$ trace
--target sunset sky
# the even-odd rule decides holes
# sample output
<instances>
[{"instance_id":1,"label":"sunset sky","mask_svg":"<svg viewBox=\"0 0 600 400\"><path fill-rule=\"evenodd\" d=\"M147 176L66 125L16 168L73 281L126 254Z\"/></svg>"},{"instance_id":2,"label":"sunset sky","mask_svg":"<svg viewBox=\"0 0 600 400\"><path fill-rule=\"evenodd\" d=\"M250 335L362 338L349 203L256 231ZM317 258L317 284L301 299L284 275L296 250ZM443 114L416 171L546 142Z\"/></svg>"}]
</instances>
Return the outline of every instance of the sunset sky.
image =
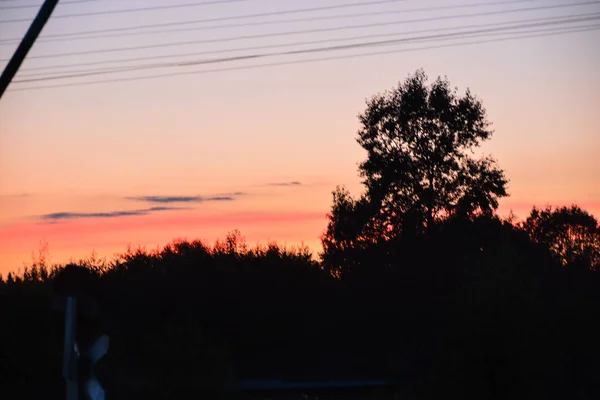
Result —
<instances>
[{"instance_id":1,"label":"sunset sky","mask_svg":"<svg viewBox=\"0 0 600 400\"><path fill-rule=\"evenodd\" d=\"M366 98L391 88L421 66L431 79L443 74L463 92L468 86L483 102L496 134L480 151L493 154L508 176L510 197L501 202L501 214L512 210L522 218L533 206L577 204L600 217L600 23L600 2L575 0L501 1L454 0L446 1L255 0L222 2L182 0L62 0L0 103L0 274L23 267L42 242L47 242L52 262L61 262L95 253L109 258L130 244L153 248L177 238L204 239L211 242L238 228L250 243L306 244L317 250L335 186L343 183L356 195L362 190L356 170L365 153L356 142L357 115L364 110ZM28 81L53 74L62 75L123 66L213 59L240 55L273 53L479 29L525 21L587 15L591 19L575 24L530 27L531 32L579 27L597 27L583 31L514 39L515 32L477 37L447 37L385 45L291 55L276 55L204 65L173 66L65 79ZM3 69L38 9L11 7L42 4L40 0L11 0L0 2L0 65ZM181 72L190 74L84 85L80 83ZM229 17L325 7L330 9L248 18ZM189 6L115 13L105 11L185 4ZM84 40L81 36L50 36L83 31L101 31ZM173 25L135 30L106 30L168 23ZM211 23L175 23L221 18ZM360 55L312 62L305 60ZM118 63L90 64L110 60Z\"/></svg>"}]
</instances>

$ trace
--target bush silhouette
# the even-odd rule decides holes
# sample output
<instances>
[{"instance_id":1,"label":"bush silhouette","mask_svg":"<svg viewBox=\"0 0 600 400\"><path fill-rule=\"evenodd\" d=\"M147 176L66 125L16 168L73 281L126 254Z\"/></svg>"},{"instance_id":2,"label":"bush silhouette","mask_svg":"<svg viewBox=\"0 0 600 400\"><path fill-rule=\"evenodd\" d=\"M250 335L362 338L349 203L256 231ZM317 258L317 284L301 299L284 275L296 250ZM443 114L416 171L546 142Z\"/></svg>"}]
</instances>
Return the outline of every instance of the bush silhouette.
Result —
<instances>
[{"instance_id":1,"label":"bush silhouette","mask_svg":"<svg viewBox=\"0 0 600 400\"><path fill-rule=\"evenodd\" d=\"M600 306L598 222L580 207L534 210L525 222L496 216L497 200L506 195L504 174L489 157L476 161L465 153L491 135L482 104L469 93L459 97L442 78L427 87L424 73L420 70L391 92L371 98L361 119L359 142L369 154L359 168L367 191L356 200L343 188L337 188L323 241L324 251L319 261L307 247L285 248L274 243L251 247L237 230L212 245L199 241L177 240L155 251L131 247L111 261L99 259L94 255L69 265L51 265L44 252L20 273L9 273L0 283L0 399L64 399L64 383L61 376L63 325L61 313L53 309L54 296L66 268L84 267L90 282L83 293L95 296L98 306L94 327L111 337L110 351L96 369L109 399L248 398L237 386L241 380L340 381L388 380L392 386L372 391L349 391L344 398L398 398L431 399L451 396L464 399L563 398L600 399L600 333L595 315ZM326 399L328 395L310 389L281 394L281 398L301 398L307 391Z\"/></svg>"}]
</instances>

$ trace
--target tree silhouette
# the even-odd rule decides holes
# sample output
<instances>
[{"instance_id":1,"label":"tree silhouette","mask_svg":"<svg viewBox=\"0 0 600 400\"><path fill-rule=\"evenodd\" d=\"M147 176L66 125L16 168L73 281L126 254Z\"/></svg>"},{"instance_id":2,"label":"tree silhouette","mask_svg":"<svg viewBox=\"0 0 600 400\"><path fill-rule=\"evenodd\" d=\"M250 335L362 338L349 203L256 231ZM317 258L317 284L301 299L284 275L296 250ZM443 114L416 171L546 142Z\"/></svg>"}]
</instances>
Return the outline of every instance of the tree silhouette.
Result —
<instances>
[{"instance_id":1,"label":"tree silhouette","mask_svg":"<svg viewBox=\"0 0 600 400\"><path fill-rule=\"evenodd\" d=\"M551 206L541 210L534 207L529 216L523 224L523 227L534 241L546 245L559 259L563 266L579 264L592 269L598 268L600 261L600 228L596 219L586 211L574 205L570 207L562 207L552 210Z\"/></svg>"},{"instance_id":2,"label":"tree silhouette","mask_svg":"<svg viewBox=\"0 0 600 400\"><path fill-rule=\"evenodd\" d=\"M327 230L321 238L325 251L319 264L306 246L288 248L272 243L251 247L237 229L213 244L178 239L155 251L131 247L111 260L91 256L68 265L50 265L45 246L26 268L0 278L0 399L65 399L61 371L65 314L55 307L66 294L79 294L78 336L83 339L101 331L110 337L110 349L94 370L109 399L166 399L186 397L220 399L281 398L398 398L427 399L449 397L468 399L540 398L549 399L600 399L600 328L596 315L600 305L600 230L596 219L580 207L535 209L522 224L512 216L505 220L494 213L499 198L506 195L504 174L490 158L475 159L471 151L491 135L482 105L468 92L460 97L441 77L427 87L425 73L418 71L392 91L369 100L358 139L369 155L359 168L367 191L356 200L343 186L335 189ZM241 382L362 382L368 380L393 383L376 394L354 388L342 391L317 388L265 393L245 389ZM68 270L83 274L75 280Z\"/></svg>"},{"instance_id":3,"label":"tree silhouette","mask_svg":"<svg viewBox=\"0 0 600 400\"><path fill-rule=\"evenodd\" d=\"M492 135L483 105L468 89L462 97L452 88L447 79L438 78L429 86L423 69L415 73L391 91L376 95L368 101L365 112L359 116L361 127L356 141L367 151L367 159L359 165L359 172L367 191L356 201L341 187L333 193L334 200L327 229L322 238L324 260L337 261L343 249L390 240L402 233L420 234L447 217L462 217L471 218L476 215L491 215L498 206L499 198L506 196L507 179L491 157L474 158L473 150Z\"/></svg>"}]
</instances>

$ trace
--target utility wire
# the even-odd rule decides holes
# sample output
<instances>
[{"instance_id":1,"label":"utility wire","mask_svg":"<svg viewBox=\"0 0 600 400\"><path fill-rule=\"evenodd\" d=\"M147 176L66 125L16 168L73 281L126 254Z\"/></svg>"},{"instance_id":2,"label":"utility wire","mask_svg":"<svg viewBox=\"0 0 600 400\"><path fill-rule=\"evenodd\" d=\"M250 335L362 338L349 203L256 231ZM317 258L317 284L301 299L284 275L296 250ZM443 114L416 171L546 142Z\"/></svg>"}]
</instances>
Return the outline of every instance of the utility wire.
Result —
<instances>
[{"instance_id":1,"label":"utility wire","mask_svg":"<svg viewBox=\"0 0 600 400\"><path fill-rule=\"evenodd\" d=\"M600 1L589 2L525 8L457 15L433 17L408 20L385 22L356 25L348 25L340 27L333 27L281 32L237 36L225 38L195 40L191 41L174 42L106 49L90 50L53 54L29 56L29 59L55 58L60 57L118 52L160 48L195 44L216 43L239 40L286 36L310 33L318 33L367 28L433 21L494 15L501 15L518 12L543 10L550 9L569 7L586 4L598 4ZM1 58L0 61L7 61Z\"/></svg>"},{"instance_id":2,"label":"utility wire","mask_svg":"<svg viewBox=\"0 0 600 400\"><path fill-rule=\"evenodd\" d=\"M212 0L202 2L179 4L175 4L159 6L145 7L125 9L81 13L71 14L64 14L55 16L54 19L63 18L83 17L116 14L146 11L152 11L169 9L184 8L212 5L243 2L248 1L249 0ZM411 1L409 0L378 0L376 1L361 3L352 3L334 6L324 7L320 7L319 9L339 8L350 7L375 5L376 4L392 3L406 1ZM29 22L30 20L26 18L20 18L22 19L0 20L0 23L8 23Z\"/></svg>"},{"instance_id":3,"label":"utility wire","mask_svg":"<svg viewBox=\"0 0 600 400\"><path fill-rule=\"evenodd\" d=\"M285 15L309 12L314 12L348 8L366 5L374 5L381 4L381 2L370 2L368 3L350 3L328 6L278 11L262 13L223 17L212 18L189 21L182 21L156 24L149 24L126 27L101 29L75 32L58 34L53 34L45 35L44 38L61 37L66 37L78 35L112 32L121 32L140 29L166 27L215 22L219 22L252 18L258 18ZM522 0L524 2L539 1L541 0Z\"/></svg>"},{"instance_id":4,"label":"utility wire","mask_svg":"<svg viewBox=\"0 0 600 400\"><path fill-rule=\"evenodd\" d=\"M2 6L0 7L0 11L4 10L21 9L38 8L40 7L39 3L38 5L28 5L6 6ZM73 5L83 3L96 2L99 0L80 0L78 1L60 1L59 5ZM6 2L4 1L0 1L0 4ZM18 0L13 0L16 1ZM105 1L107 0L102 0Z\"/></svg>"},{"instance_id":5,"label":"utility wire","mask_svg":"<svg viewBox=\"0 0 600 400\"><path fill-rule=\"evenodd\" d=\"M460 29L476 29L497 27L510 30L521 29L518 24L536 23L545 21L560 22L577 22L579 21L569 20L554 17L552 18L542 18L516 21L513 23L480 24L466 25L459 27L438 28L379 34L363 35L331 39L323 39L298 42L236 48L170 55L144 57L140 57L132 59L125 59L129 62L136 61L167 59L174 59L177 57L232 53L243 51L258 50L265 50L277 48L295 47L302 45L317 45L379 38L392 37L430 33L438 33ZM185 60L156 64L149 64L147 63L134 65L99 67L101 68L89 68L76 70L54 71L47 71L53 67L72 67L70 64L58 65L30 69L34 71L44 70L42 72L37 72L20 74L18 78L30 78L42 76L53 76L50 74L78 74L82 73L121 70L126 70L142 66L155 65L162 65L177 64ZM108 60L104 62L90 62L81 64L93 65L104 64L112 61ZM591 16L584 14L580 17L588 18ZM594 15L600 17L600 13ZM236 57L234 55L225 58ZM113 62L119 62L119 60L113 60Z\"/></svg>"},{"instance_id":6,"label":"utility wire","mask_svg":"<svg viewBox=\"0 0 600 400\"><path fill-rule=\"evenodd\" d=\"M363 48L394 45L404 43L452 38L458 38L480 34L500 32L512 29L527 28L542 26L558 25L573 22L571 21L550 21L533 24L525 24L509 27L499 27L451 33L412 37L380 41L375 41L342 45L322 47L299 50L294 50L266 53L262 53L207 60L201 60L182 62L138 66L121 69L79 73L72 73L47 77L23 79L15 81L15 83L25 83L59 79L65 79L76 78L115 73L159 68L188 66L228 62L235 61L274 57L336 51ZM600 20L600 15L593 17L582 18L576 22Z\"/></svg>"},{"instance_id":7,"label":"utility wire","mask_svg":"<svg viewBox=\"0 0 600 400\"><path fill-rule=\"evenodd\" d=\"M53 69L59 69L88 66L96 66L109 64L167 59L182 57L196 56L237 52L244 51L264 50L278 48L341 42L356 40L390 37L402 36L410 34L418 34L449 31L460 29L474 29L498 26L507 26L512 27L516 24L531 23L546 21L554 21L566 18L572 18L589 17L591 14L578 14L561 17L550 17L527 19L509 22L464 25L457 27L433 28L389 33L360 35L341 38L320 39L287 43L240 47L234 48L214 50L208 50L192 52L149 56L85 62L53 65L22 69L23 72L36 71L45 71ZM49 72L38 72L19 76L26 77L37 76L46 74ZM98 70L98 68L75 71L65 71L68 72L89 72Z\"/></svg>"},{"instance_id":8,"label":"utility wire","mask_svg":"<svg viewBox=\"0 0 600 400\"><path fill-rule=\"evenodd\" d=\"M41 86L31 86L9 89L10 92L50 89L55 88L93 85L97 84L123 82L153 79L184 75L190 75L254 69L277 66L311 63L316 62L365 57L371 56L384 55L407 52L419 51L462 46L467 45L497 42L547 36L551 36L559 34L574 33L584 31L580 29L567 32L555 32L539 34L515 36L507 38L493 39L449 44L414 48L406 48L394 50L327 57L288 61L251 65L212 69L199 71L177 72L167 74L131 77L82 82L69 83Z\"/></svg>"},{"instance_id":9,"label":"utility wire","mask_svg":"<svg viewBox=\"0 0 600 400\"><path fill-rule=\"evenodd\" d=\"M44 1L28 29L22 41L17 48L9 61L0 75L0 99L18 71L38 36L51 16L59 0L44 0Z\"/></svg>"},{"instance_id":10,"label":"utility wire","mask_svg":"<svg viewBox=\"0 0 600 400\"><path fill-rule=\"evenodd\" d=\"M200 27L192 27L175 29L134 32L109 33L87 36L90 32L77 32L61 35L71 35L64 37L55 37L49 34L37 42L49 42L75 40L81 40L105 38L146 35L205 30L269 25L287 23L308 22L339 19L385 15L390 15L428 11L436 11L467 8L472 8L530 2L539 0L510 0L506 1L484 2L467 4L444 6L417 8L398 10L392 10L350 14L319 16L269 21L259 21ZM5 44L12 44L19 41L20 38L0 39L0 45Z\"/></svg>"},{"instance_id":11,"label":"utility wire","mask_svg":"<svg viewBox=\"0 0 600 400\"><path fill-rule=\"evenodd\" d=\"M239 61L252 59L260 57L255 55L247 56L234 56L226 58L212 59L186 62L154 64L150 65L131 67L125 67L101 70L96 71L91 73L61 76L47 76L42 78L30 79L22 79L14 83L21 83L61 79L75 78L106 74L132 72L141 70L180 67L185 67ZM559 33L582 32L600 29L600 23L593 25L589 25L576 27L562 28L550 28L512 32L492 32L469 35L468 38L474 38L505 35L545 33ZM418 43L433 41L443 41L454 40L457 38L451 37L446 38L434 39L426 39ZM269 54L268 56L286 55L284 54ZM386 47L386 44L381 45Z\"/></svg>"}]
</instances>

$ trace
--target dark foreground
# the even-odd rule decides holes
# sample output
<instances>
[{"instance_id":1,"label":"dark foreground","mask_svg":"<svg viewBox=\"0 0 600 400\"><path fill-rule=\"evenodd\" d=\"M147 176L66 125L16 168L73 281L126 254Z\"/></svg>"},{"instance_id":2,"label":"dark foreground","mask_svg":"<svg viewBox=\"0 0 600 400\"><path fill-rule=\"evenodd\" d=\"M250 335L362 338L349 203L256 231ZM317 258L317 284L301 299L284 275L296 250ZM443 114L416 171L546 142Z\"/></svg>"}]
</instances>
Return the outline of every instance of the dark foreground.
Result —
<instances>
[{"instance_id":1,"label":"dark foreground","mask_svg":"<svg viewBox=\"0 0 600 400\"><path fill-rule=\"evenodd\" d=\"M81 320L83 332L105 332L111 339L110 351L97 365L96 374L105 387L108 399L259 398L297 398L305 392L315 392L319 398L386 398L437 399L442 398L483 399L600 399L600 325L596 322L600 305L599 272L576 265L562 266L544 247L530 241L527 235L504 221L490 220L461 226L450 226L437 236L403 241L372 253L355 253L352 265L370 266L345 274L340 280L332 277L304 250L246 249L236 236L212 248L197 242L177 242L156 253L132 250L110 265L91 259L80 263L92 272L88 295L98 298L98 317ZM52 308L55 270L37 266L18 278L12 276L0 286L0 399L64 399L64 382L61 378L63 317ZM322 388L296 387L291 393L281 388L241 387L243 382L273 382L366 381L390 381L392 386L373 388Z\"/></svg>"}]
</instances>

